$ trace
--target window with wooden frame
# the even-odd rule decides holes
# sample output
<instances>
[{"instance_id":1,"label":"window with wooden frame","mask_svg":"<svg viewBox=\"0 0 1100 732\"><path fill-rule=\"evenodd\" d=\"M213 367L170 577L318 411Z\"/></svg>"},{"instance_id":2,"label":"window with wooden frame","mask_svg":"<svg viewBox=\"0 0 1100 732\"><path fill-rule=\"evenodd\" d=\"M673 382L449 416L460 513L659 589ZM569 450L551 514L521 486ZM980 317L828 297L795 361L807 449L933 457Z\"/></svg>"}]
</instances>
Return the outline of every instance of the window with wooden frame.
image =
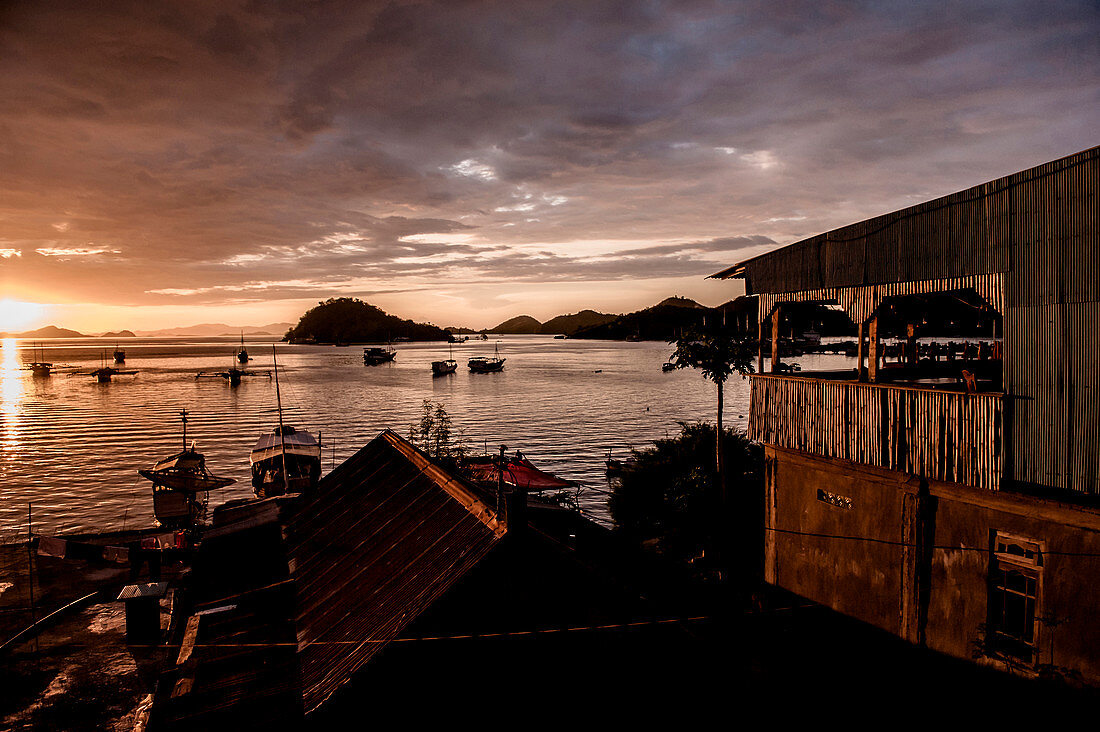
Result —
<instances>
[{"instance_id":1,"label":"window with wooden frame","mask_svg":"<svg viewBox=\"0 0 1100 732\"><path fill-rule=\"evenodd\" d=\"M988 638L990 650L999 655L1029 664L1036 662L1038 647L1038 621L1042 587L1043 553L1041 542L1022 538L1002 532L995 532L992 538L992 553L989 572L989 607Z\"/></svg>"}]
</instances>

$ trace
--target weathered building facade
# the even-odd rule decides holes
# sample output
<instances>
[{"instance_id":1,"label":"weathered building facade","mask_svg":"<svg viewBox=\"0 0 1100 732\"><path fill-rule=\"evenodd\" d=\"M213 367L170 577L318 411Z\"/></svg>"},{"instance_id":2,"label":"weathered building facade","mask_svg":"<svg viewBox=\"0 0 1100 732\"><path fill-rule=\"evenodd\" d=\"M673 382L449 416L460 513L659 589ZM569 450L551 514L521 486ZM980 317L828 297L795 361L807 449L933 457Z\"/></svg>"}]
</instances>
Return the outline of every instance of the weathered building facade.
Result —
<instances>
[{"instance_id":1,"label":"weathered building facade","mask_svg":"<svg viewBox=\"0 0 1100 732\"><path fill-rule=\"evenodd\" d=\"M822 234L731 267L715 277L745 279L747 292L758 296L761 333L770 320L773 337L769 374L761 348L760 373L753 376L749 435L767 445L765 572L770 582L949 655L971 657L1031 674L1046 673L1100 683L1100 627L1092 620L1100 601L1100 424L1100 148L1094 148L957 193ZM857 370L792 375L781 367L777 341L783 309L806 301L844 308L859 329ZM995 333L970 361L918 356L917 336L932 335L928 322L913 321L893 348L912 355L888 368L882 338L883 318L934 297L953 298L995 320Z\"/></svg>"}]
</instances>

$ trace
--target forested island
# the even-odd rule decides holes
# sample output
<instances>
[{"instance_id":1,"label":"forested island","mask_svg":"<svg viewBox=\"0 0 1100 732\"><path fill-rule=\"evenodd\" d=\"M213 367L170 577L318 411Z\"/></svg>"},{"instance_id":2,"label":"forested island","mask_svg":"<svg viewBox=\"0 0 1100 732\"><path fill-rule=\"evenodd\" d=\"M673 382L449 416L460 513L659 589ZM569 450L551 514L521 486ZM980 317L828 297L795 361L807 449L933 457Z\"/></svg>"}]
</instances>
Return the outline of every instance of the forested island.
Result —
<instances>
[{"instance_id":1,"label":"forested island","mask_svg":"<svg viewBox=\"0 0 1100 732\"><path fill-rule=\"evenodd\" d=\"M342 297L323 301L302 315L298 323L286 333L283 340L290 342L338 343L343 344L391 341L397 339L413 341L435 341L448 339L447 331L432 325L420 323L390 315L379 308L356 298Z\"/></svg>"}]
</instances>

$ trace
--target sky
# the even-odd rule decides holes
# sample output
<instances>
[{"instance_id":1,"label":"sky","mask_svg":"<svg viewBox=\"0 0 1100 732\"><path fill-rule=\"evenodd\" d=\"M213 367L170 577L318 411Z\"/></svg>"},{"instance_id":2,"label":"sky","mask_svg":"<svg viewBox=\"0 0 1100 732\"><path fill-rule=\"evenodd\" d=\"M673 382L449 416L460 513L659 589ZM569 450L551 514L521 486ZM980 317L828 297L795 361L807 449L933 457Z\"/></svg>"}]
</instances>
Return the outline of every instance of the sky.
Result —
<instances>
[{"instance_id":1,"label":"sky","mask_svg":"<svg viewBox=\"0 0 1100 732\"><path fill-rule=\"evenodd\" d=\"M178 2L0 1L0 329L55 324L80 330L151 329L205 322L257 325L290 320L327 297L356 296L404 318L482 328L523 313L541 319L586 308L615 312L635 311L676 293L714 306L743 292L740 283L704 279L732 263L835 227L946 194L1100 144L1100 3L1089 1L816 2L491 1L392 2L187 0Z\"/></svg>"}]
</instances>

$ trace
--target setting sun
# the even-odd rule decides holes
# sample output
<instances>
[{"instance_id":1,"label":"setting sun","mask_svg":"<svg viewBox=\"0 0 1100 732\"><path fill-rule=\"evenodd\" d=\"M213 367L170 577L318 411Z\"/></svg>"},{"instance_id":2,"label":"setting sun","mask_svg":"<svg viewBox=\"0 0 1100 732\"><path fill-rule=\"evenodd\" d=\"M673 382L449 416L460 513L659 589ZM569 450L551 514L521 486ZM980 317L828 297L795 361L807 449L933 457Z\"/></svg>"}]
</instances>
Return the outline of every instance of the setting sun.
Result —
<instances>
[{"instance_id":1,"label":"setting sun","mask_svg":"<svg viewBox=\"0 0 1100 732\"><path fill-rule=\"evenodd\" d=\"M40 304L3 298L0 302L0 332L9 332L21 330L32 324L43 314L46 307Z\"/></svg>"}]
</instances>

